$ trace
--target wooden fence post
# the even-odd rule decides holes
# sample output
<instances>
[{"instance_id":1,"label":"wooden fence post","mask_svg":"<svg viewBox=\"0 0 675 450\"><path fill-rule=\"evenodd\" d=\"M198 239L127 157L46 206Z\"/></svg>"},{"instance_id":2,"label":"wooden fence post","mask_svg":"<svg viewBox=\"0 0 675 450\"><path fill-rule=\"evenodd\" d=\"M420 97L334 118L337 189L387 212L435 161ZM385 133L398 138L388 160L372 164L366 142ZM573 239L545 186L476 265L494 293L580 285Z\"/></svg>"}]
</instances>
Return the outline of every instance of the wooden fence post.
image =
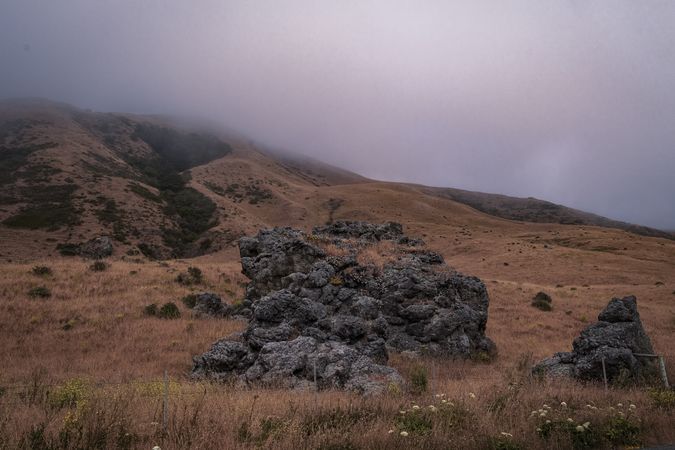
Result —
<instances>
[{"instance_id":1,"label":"wooden fence post","mask_svg":"<svg viewBox=\"0 0 675 450\"><path fill-rule=\"evenodd\" d=\"M163 432L165 436L167 435L168 425L168 399L169 387L168 374L166 370L164 372L164 378L163 401L163 419L162 423L163 427Z\"/></svg>"}]
</instances>

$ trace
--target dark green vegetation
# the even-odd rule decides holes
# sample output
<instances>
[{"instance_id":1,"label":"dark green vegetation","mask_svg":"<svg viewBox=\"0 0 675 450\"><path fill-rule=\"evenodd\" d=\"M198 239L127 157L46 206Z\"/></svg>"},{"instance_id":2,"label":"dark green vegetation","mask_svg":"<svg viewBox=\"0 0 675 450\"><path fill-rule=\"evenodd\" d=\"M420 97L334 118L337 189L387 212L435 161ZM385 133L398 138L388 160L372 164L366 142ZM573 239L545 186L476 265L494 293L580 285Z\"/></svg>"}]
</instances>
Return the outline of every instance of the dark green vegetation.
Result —
<instances>
[{"instance_id":1,"label":"dark green vegetation","mask_svg":"<svg viewBox=\"0 0 675 450\"><path fill-rule=\"evenodd\" d=\"M62 256L75 256L79 255L80 251L80 244L70 243L58 243L56 248Z\"/></svg>"},{"instance_id":2,"label":"dark green vegetation","mask_svg":"<svg viewBox=\"0 0 675 450\"><path fill-rule=\"evenodd\" d=\"M3 224L10 227L33 229L45 228L49 230L55 230L65 226L72 226L79 223L79 212L73 204L73 194L78 187L73 184L65 184L63 185L38 185L21 189L21 201L28 203L18 213L4 220Z\"/></svg>"},{"instance_id":3,"label":"dark green vegetation","mask_svg":"<svg viewBox=\"0 0 675 450\"><path fill-rule=\"evenodd\" d=\"M27 295L31 298L47 298L51 297L51 292L47 287L43 286L38 286L40 287L35 287L29 290Z\"/></svg>"},{"instance_id":4,"label":"dark green vegetation","mask_svg":"<svg viewBox=\"0 0 675 450\"><path fill-rule=\"evenodd\" d=\"M139 196L147 200L157 203L161 203L162 201L160 197L141 185L137 183L130 183L128 186L129 190Z\"/></svg>"},{"instance_id":5,"label":"dark green vegetation","mask_svg":"<svg viewBox=\"0 0 675 450\"><path fill-rule=\"evenodd\" d=\"M132 139L139 139L148 144L161 160L178 172L203 164L224 156L231 152L231 147L214 136L208 134L188 133L169 128L147 123L141 123L136 125Z\"/></svg>"},{"instance_id":6,"label":"dark green vegetation","mask_svg":"<svg viewBox=\"0 0 675 450\"><path fill-rule=\"evenodd\" d=\"M188 308L191 309L195 307L197 299L197 295L195 294L190 294L188 295L183 297L182 300L183 304Z\"/></svg>"},{"instance_id":7,"label":"dark green vegetation","mask_svg":"<svg viewBox=\"0 0 675 450\"><path fill-rule=\"evenodd\" d=\"M53 142L40 142L28 135L30 131L45 124L45 122L31 119L15 119L0 122L0 186L14 183L21 179L31 182L40 174L41 165L31 163L29 157L36 152L58 146Z\"/></svg>"},{"instance_id":8,"label":"dark green vegetation","mask_svg":"<svg viewBox=\"0 0 675 450\"><path fill-rule=\"evenodd\" d=\"M127 157L128 161L143 174L144 182L160 190L159 198L137 184L130 186L132 191L152 201L157 202L163 200L166 204L164 211L176 224L175 228L166 227L162 230L164 243L173 249L174 256L181 256L185 253L189 245L197 240L201 234L217 224L214 214L217 206L212 201L195 189L185 186L190 177L185 171L192 167L205 163L228 154L231 150L229 145L210 135L187 133L164 127L145 123L137 124L131 138L144 141L153 151L153 155L144 159Z\"/></svg>"},{"instance_id":9,"label":"dark green vegetation","mask_svg":"<svg viewBox=\"0 0 675 450\"><path fill-rule=\"evenodd\" d=\"M108 269L108 264L102 261L95 261L89 268L90 270L95 272L99 272L104 271Z\"/></svg>"},{"instance_id":10,"label":"dark green vegetation","mask_svg":"<svg viewBox=\"0 0 675 450\"><path fill-rule=\"evenodd\" d=\"M600 216L531 197L525 198L512 197L498 194L492 194L468 191L450 188L425 188L426 193L453 200L467 205L482 212L495 216L511 220L540 223L553 223L597 226L620 229L639 235L664 238L675 240L675 234L647 227L627 223L610 219Z\"/></svg>"},{"instance_id":11,"label":"dark green vegetation","mask_svg":"<svg viewBox=\"0 0 675 450\"><path fill-rule=\"evenodd\" d=\"M196 284L201 284L203 281L203 275L202 270L196 267L190 266L187 271L179 274L175 279L177 283L187 286L190 286Z\"/></svg>"},{"instance_id":12,"label":"dark green vegetation","mask_svg":"<svg viewBox=\"0 0 675 450\"><path fill-rule=\"evenodd\" d=\"M216 205L200 192L186 185L190 178L189 169L229 154L232 147L211 134L184 131L147 122L139 122L126 117L112 114L87 114L76 112L72 117L88 131L97 137L112 151L130 166L138 175L127 173L110 173L110 167L114 167L113 161L96 159L97 174L110 176L114 175L132 179L127 188L135 194L149 201L164 205L163 211L175 225L162 227L163 243L172 249L172 256L178 257L184 255L190 247L204 232L217 224L215 216ZM125 241L128 227L123 226L124 217L111 199L104 206L97 214L103 224L113 226L113 236L118 240ZM157 249L146 244L138 248L147 256L155 258L159 255ZM144 153L131 151L132 143L145 143L150 151ZM142 182L159 190L159 195L155 194L141 184ZM209 248L198 247L202 252Z\"/></svg>"},{"instance_id":13,"label":"dark green vegetation","mask_svg":"<svg viewBox=\"0 0 675 450\"><path fill-rule=\"evenodd\" d=\"M51 268L47 266L43 266L39 265L38 266L34 266L32 269L32 273L37 276L49 276L53 274L53 272Z\"/></svg>"},{"instance_id":14,"label":"dark green vegetation","mask_svg":"<svg viewBox=\"0 0 675 450\"><path fill-rule=\"evenodd\" d=\"M552 310L552 301L551 297L547 294L543 292L538 292L533 298L531 305L536 308L547 312Z\"/></svg>"},{"instance_id":15,"label":"dark green vegetation","mask_svg":"<svg viewBox=\"0 0 675 450\"><path fill-rule=\"evenodd\" d=\"M195 189L187 187L176 192L167 190L163 195L167 202L165 213L174 219L178 228L172 229L166 228L162 230L164 242L173 249L177 255L183 254L188 244L197 240L201 234L217 224L217 220L213 217L216 210L215 203Z\"/></svg>"},{"instance_id":16,"label":"dark green vegetation","mask_svg":"<svg viewBox=\"0 0 675 450\"><path fill-rule=\"evenodd\" d=\"M181 317L180 311L175 303L171 302L167 302L159 308L156 303L150 304L145 306L143 311L144 315L157 317L164 319L177 319Z\"/></svg>"}]
</instances>

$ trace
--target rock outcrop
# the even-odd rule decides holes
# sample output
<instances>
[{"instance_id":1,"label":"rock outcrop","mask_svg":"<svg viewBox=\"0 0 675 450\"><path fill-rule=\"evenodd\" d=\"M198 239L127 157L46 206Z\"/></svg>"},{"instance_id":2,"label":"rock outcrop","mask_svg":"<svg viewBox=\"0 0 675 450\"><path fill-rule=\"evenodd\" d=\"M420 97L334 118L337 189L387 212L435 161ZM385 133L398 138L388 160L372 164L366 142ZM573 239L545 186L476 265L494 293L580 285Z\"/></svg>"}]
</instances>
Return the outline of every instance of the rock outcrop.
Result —
<instances>
[{"instance_id":1,"label":"rock outcrop","mask_svg":"<svg viewBox=\"0 0 675 450\"><path fill-rule=\"evenodd\" d=\"M263 382L292 387L312 385L316 379L319 388L341 388L367 392L381 390L389 383L399 383L401 379L394 369L386 366L389 350L416 352L442 356L466 358L479 352L494 353L494 345L485 335L489 299L484 285L479 279L462 275L448 268L440 255L413 246L421 243L403 236L400 224L373 225L361 222L339 222L326 227L316 228L310 236L288 227L262 231L256 236L243 238L239 241L243 273L251 279L245 294L253 313L247 328L240 336L217 341L208 352L194 359L194 375L221 378L235 377L248 383ZM376 243L384 240L398 244L382 265L359 263L359 253ZM330 255L325 244L341 250Z\"/></svg>"},{"instance_id":2,"label":"rock outcrop","mask_svg":"<svg viewBox=\"0 0 675 450\"><path fill-rule=\"evenodd\" d=\"M111 238L107 236L100 236L81 244L79 248L79 254L84 257L94 259L102 259L111 256L113 252L113 246Z\"/></svg>"},{"instance_id":3,"label":"rock outcrop","mask_svg":"<svg viewBox=\"0 0 675 450\"><path fill-rule=\"evenodd\" d=\"M602 359L604 358L607 377L609 382L621 380L637 379L654 375L655 368L651 359L635 356L635 354L653 354L652 345L642 325L637 308L637 301L633 295L620 299L615 297L598 316L598 322L589 326L573 341L573 351L559 353L538 363L532 371L546 375L570 377L582 380L603 381Z\"/></svg>"}]
</instances>

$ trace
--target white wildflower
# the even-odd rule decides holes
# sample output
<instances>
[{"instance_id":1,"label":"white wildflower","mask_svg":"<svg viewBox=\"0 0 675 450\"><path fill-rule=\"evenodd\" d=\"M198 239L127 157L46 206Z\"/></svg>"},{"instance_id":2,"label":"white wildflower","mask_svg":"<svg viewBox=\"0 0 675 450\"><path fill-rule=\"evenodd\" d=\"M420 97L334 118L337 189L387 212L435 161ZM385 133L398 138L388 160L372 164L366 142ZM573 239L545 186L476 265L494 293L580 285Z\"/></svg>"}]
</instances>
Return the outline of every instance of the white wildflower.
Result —
<instances>
[{"instance_id":1,"label":"white wildflower","mask_svg":"<svg viewBox=\"0 0 675 450\"><path fill-rule=\"evenodd\" d=\"M623 404L622 403L618 403L617 406L617 407L622 408L623 406Z\"/></svg>"},{"instance_id":2,"label":"white wildflower","mask_svg":"<svg viewBox=\"0 0 675 450\"><path fill-rule=\"evenodd\" d=\"M161 449L159 446L155 446L151 449L154 450L161 450Z\"/></svg>"},{"instance_id":3,"label":"white wildflower","mask_svg":"<svg viewBox=\"0 0 675 450\"><path fill-rule=\"evenodd\" d=\"M437 408L433 405L429 405L429 407L430 411L435 412L437 411Z\"/></svg>"},{"instance_id":4,"label":"white wildflower","mask_svg":"<svg viewBox=\"0 0 675 450\"><path fill-rule=\"evenodd\" d=\"M551 423L551 420L545 420L547 421L544 423L549 424Z\"/></svg>"},{"instance_id":5,"label":"white wildflower","mask_svg":"<svg viewBox=\"0 0 675 450\"><path fill-rule=\"evenodd\" d=\"M441 403L445 404L446 402L447 404L447 400L443 399L442 398Z\"/></svg>"},{"instance_id":6,"label":"white wildflower","mask_svg":"<svg viewBox=\"0 0 675 450\"><path fill-rule=\"evenodd\" d=\"M414 410L418 410L421 408L417 405L413 405L412 408Z\"/></svg>"},{"instance_id":7,"label":"white wildflower","mask_svg":"<svg viewBox=\"0 0 675 450\"><path fill-rule=\"evenodd\" d=\"M406 411L404 410L402 410L398 412L402 415L406 414Z\"/></svg>"},{"instance_id":8,"label":"white wildflower","mask_svg":"<svg viewBox=\"0 0 675 450\"><path fill-rule=\"evenodd\" d=\"M400 434L400 436L406 437L408 436L408 432L404 431L402 431L398 434Z\"/></svg>"},{"instance_id":9,"label":"white wildflower","mask_svg":"<svg viewBox=\"0 0 675 450\"><path fill-rule=\"evenodd\" d=\"M388 432L388 434L393 434L394 432L393 428L392 430L391 428Z\"/></svg>"},{"instance_id":10,"label":"white wildflower","mask_svg":"<svg viewBox=\"0 0 675 450\"><path fill-rule=\"evenodd\" d=\"M619 413L618 411L618 415L621 417L624 417L625 414L624 413L620 411Z\"/></svg>"},{"instance_id":11,"label":"white wildflower","mask_svg":"<svg viewBox=\"0 0 675 450\"><path fill-rule=\"evenodd\" d=\"M545 404L543 406L544 409L548 410L552 409L551 408L549 405Z\"/></svg>"},{"instance_id":12,"label":"white wildflower","mask_svg":"<svg viewBox=\"0 0 675 450\"><path fill-rule=\"evenodd\" d=\"M576 431L580 432L584 432L585 430L586 429L582 426L580 425L576 427Z\"/></svg>"},{"instance_id":13,"label":"white wildflower","mask_svg":"<svg viewBox=\"0 0 675 450\"><path fill-rule=\"evenodd\" d=\"M632 404L630 404L629 407L630 410L633 411L636 409L636 405Z\"/></svg>"},{"instance_id":14,"label":"white wildflower","mask_svg":"<svg viewBox=\"0 0 675 450\"><path fill-rule=\"evenodd\" d=\"M567 422L572 423L575 421L571 418L567 418Z\"/></svg>"},{"instance_id":15,"label":"white wildflower","mask_svg":"<svg viewBox=\"0 0 675 450\"><path fill-rule=\"evenodd\" d=\"M505 432L501 432L501 435L505 437L512 437L514 436L510 433Z\"/></svg>"},{"instance_id":16,"label":"white wildflower","mask_svg":"<svg viewBox=\"0 0 675 450\"><path fill-rule=\"evenodd\" d=\"M538 427L537 429L536 427L536 431L538 432L541 432L542 430L542 429Z\"/></svg>"},{"instance_id":17,"label":"white wildflower","mask_svg":"<svg viewBox=\"0 0 675 450\"><path fill-rule=\"evenodd\" d=\"M475 399L476 397L476 395L472 392L471 392L468 394L470 398Z\"/></svg>"},{"instance_id":18,"label":"white wildflower","mask_svg":"<svg viewBox=\"0 0 675 450\"><path fill-rule=\"evenodd\" d=\"M538 415L541 417L546 417L547 414L545 410L544 412L542 412Z\"/></svg>"},{"instance_id":19,"label":"white wildflower","mask_svg":"<svg viewBox=\"0 0 675 450\"><path fill-rule=\"evenodd\" d=\"M586 429L588 429L590 425L590 422L585 422L582 426Z\"/></svg>"},{"instance_id":20,"label":"white wildflower","mask_svg":"<svg viewBox=\"0 0 675 450\"><path fill-rule=\"evenodd\" d=\"M563 402L560 403L560 405L562 408L566 408L567 407L567 403L563 401Z\"/></svg>"}]
</instances>

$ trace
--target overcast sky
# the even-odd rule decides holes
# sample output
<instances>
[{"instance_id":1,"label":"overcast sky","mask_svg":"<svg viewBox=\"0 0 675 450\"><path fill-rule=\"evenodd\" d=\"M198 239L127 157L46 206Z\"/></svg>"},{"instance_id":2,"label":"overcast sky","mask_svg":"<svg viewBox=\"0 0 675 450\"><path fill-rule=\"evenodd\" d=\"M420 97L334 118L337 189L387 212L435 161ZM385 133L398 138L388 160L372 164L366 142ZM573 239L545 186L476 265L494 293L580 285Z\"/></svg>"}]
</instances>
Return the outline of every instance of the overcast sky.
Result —
<instances>
[{"instance_id":1,"label":"overcast sky","mask_svg":"<svg viewBox=\"0 0 675 450\"><path fill-rule=\"evenodd\" d=\"M260 142L304 153L370 177L541 198L631 222L675 230L675 1L606 1L354 0L241 0L1 0L0 5L0 97L40 96L98 110L201 116L239 130Z\"/></svg>"}]
</instances>

